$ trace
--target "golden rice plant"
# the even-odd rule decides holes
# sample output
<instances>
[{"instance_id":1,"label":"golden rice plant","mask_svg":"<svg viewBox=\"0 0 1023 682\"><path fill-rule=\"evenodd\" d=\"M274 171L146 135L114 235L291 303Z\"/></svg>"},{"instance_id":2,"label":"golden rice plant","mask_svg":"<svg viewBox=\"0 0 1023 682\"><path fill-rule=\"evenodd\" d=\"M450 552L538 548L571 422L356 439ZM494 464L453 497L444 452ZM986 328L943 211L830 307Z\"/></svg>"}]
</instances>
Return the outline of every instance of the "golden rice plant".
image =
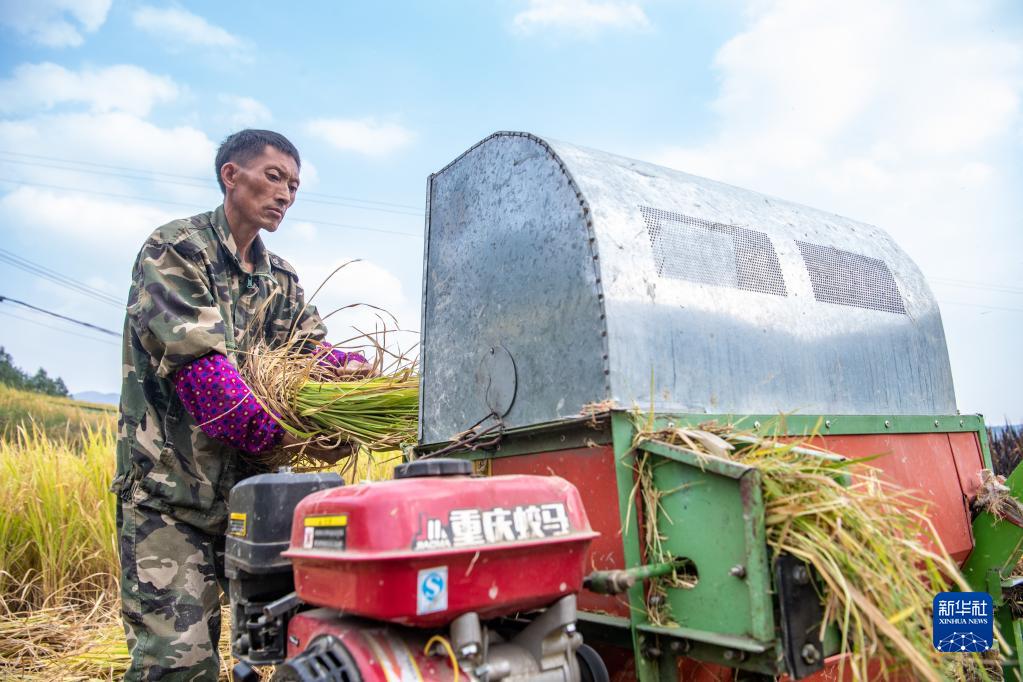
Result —
<instances>
[{"instance_id":1,"label":"golden rice plant","mask_svg":"<svg viewBox=\"0 0 1023 682\"><path fill-rule=\"evenodd\" d=\"M638 439L653 439L683 448L703 458L723 457L758 469L762 475L767 541L774 553L789 553L815 568L824 586L825 623L836 623L842 635L841 652L855 679L868 681L868 664L880 662L882 678L908 674L916 679L934 681L966 677L968 667L975 679L991 679L979 662L938 653L931 644L931 612L933 596L948 589L969 590L954 561L949 557L927 515L926 505L909 491L882 481L879 471L864 460L846 460L826 452L814 453L799 441L783 442L708 423L696 431L673 427L654 431L649 420L638 420ZM656 542L649 549L657 556ZM640 487L645 484L640 470Z\"/></svg>"},{"instance_id":2,"label":"golden rice plant","mask_svg":"<svg viewBox=\"0 0 1023 682\"><path fill-rule=\"evenodd\" d=\"M37 424L19 425L11 437L0 440L0 521L0 596L8 611L64 606L80 601L90 602L113 589L118 565L114 518L115 498L109 492L113 469L114 434L110 427L87 429L77 444L65 439L51 439Z\"/></svg>"}]
</instances>

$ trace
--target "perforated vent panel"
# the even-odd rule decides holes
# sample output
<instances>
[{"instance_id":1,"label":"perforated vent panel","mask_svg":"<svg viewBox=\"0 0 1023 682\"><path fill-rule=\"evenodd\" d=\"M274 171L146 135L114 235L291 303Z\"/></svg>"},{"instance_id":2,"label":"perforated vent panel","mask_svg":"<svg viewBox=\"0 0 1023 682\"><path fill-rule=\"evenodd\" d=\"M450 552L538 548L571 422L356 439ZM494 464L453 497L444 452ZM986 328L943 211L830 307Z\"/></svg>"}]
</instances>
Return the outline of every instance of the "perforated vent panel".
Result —
<instances>
[{"instance_id":1,"label":"perforated vent panel","mask_svg":"<svg viewBox=\"0 0 1023 682\"><path fill-rule=\"evenodd\" d=\"M816 300L823 302L869 309L898 314L906 314L903 300L894 277L887 265L883 260L834 248L796 240L809 275Z\"/></svg>"},{"instance_id":2,"label":"perforated vent panel","mask_svg":"<svg viewBox=\"0 0 1023 682\"><path fill-rule=\"evenodd\" d=\"M658 276L787 297L787 291L777 255L767 234L742 227L717 223L655 208L640 206L650 240L653 258Z\"/></svg>"}]
</instances>

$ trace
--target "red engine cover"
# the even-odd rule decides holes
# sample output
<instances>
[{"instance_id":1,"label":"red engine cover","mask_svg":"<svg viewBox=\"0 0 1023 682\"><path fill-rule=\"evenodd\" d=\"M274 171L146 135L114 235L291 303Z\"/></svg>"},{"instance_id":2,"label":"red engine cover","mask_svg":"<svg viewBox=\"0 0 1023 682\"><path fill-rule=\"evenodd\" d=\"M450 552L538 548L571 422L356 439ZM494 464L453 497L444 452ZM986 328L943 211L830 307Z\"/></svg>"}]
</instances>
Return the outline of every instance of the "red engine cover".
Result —
<instances>
[{"instance_id":1,"label":"red engine cover","mask_svg":"<svg viewBox=\"0 0 1023 682\"><path fill-rule=\"evenodd\" d=\"M550 476L512 475L478 479L464 476L415 478L329 489L306 497L295 509L290 548L283 554L293 561L297 596L307 603L338 609L347 613L419 627L439 626L466 612L475 611L485 618L543 606L581 588L589 543L594 537L576 488L563 479Z\"/></svg>"}]
</instances>

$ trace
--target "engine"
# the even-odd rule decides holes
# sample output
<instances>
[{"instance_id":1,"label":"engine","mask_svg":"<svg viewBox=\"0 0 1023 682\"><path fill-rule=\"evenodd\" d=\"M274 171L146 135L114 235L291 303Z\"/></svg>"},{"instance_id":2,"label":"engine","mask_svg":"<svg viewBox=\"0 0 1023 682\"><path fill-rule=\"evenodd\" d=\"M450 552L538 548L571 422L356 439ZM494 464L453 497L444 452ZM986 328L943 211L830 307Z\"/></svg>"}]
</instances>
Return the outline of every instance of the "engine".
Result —
<instances>
[{"instance_id":1,"label":"engine","mask_svg":"<svg viewBox=\"0 0 1023 682\"><path fill-rule=\"evenodd\" d=\"M253 666L276 664L275 680L380 681L456 680L461 675L482 680L572 682L606 679L606 668L576 630L576 593L582 588L588 546L594 537L576 487L561 478L546 476L473 477L470 461L436 459L399 465L392 480L344 487L336 475L279 473L254 477L237 485L230 496L231 520L227 545L227 563L232 611L232 652L241 662L235 669L236 679L258 680Z\"/></svg>"}]
</instances>

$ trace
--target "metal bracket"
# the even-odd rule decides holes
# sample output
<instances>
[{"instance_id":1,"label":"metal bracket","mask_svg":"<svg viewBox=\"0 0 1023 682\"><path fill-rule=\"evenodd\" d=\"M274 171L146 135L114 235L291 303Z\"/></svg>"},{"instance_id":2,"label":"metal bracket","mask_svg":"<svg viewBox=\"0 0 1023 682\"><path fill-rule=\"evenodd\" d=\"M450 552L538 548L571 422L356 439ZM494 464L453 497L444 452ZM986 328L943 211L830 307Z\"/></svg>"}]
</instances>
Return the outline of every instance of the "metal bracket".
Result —
<instances>
[{"instance_id":1,"label":"metal bracket","mask_svg":"<svg viewBox=\"0 0 1023 682\"><path fill-rule=\"evenodd\" d=\"M792 555L781 554L775 562L775 580L780 608L780 624L784 657L790 675L797 680L822 669L824 664L823 643L820 636L824 610L812 568Z\"/></svg>"}]
</instances>

